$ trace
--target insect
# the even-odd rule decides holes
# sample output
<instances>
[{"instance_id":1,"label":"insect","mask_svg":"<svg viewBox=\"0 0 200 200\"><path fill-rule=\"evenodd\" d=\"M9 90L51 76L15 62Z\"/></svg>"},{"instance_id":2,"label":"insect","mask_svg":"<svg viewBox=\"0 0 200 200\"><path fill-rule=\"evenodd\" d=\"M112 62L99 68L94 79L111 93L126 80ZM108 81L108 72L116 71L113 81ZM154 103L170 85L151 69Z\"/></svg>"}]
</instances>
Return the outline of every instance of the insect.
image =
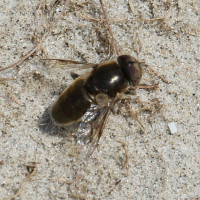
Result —
<instances>
[{"instance_id":1,"label":"insect","mask_svg":"<svg viewBox=\"0 0 200 200\"><path fill-rule=\"evenodd\" d=\"M127 92L129 88L134 87L138 85L142 77L142 72L141 63L131 56L129 55L122 55L117 57L117 61L110 61L97 65L93 66L90 72L82 75L72 74L72 76L75 80L71 85L62 92L57 101L53 104L51 112L51 116L53 121L57 124L62 125L68 125L76 122L80 122L77 133L77 143L83 145L90 144L92 148L89 153L91 155L98 143L100 138L102 135L104 126L107 118L112 108L117 100L120 99L120 94Z\"/></svg>"}]
</instances>

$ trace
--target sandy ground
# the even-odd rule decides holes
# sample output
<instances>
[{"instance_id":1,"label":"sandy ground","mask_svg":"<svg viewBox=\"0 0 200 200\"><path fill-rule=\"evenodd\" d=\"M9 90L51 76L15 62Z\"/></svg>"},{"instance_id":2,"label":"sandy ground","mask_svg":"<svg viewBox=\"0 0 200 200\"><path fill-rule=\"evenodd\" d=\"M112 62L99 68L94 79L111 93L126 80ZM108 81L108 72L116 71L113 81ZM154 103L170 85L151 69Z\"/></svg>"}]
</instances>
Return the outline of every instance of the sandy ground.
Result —
<instances>
[{"instance_id":1,"label":"sandy ground","mask_svg":"<svg viewBox=\"0 0 200 200\"><path fill-rule=\"evenodd\" d=\"M106 1L106 7L113 32L118 44L121 54L129 54L143 61L167 79L170 83L166 83L145 69L141 83L152 84L160 84L156 90L137 90L137 95L132 97L130 104L132 108L145 128L143 132L140 125L124 111L117 115L111 114L107 121L104 133L99 143L99 147L93 154L91 158L83 159L75 153L77 148L74 137L70 134L76 133L77 125L66 127L58 127L52 124L49 118L50 109L52 104L63 90L73 81L68 72L72 71L82 74L84 70L73 68L60 67L56 68L50 65L44 65L40 60L44 58L59 58L98 63L111 57L116 57L113 48L108 39L110 33L106 31L103 14L99 1L95 0L86 1L78 0L67 4L65 13L51 34L43 43L40 49L20 65L0 72L0 100L1 104L0 143L0 199L21 199L25 200L60 199L113 199L117 200L126 199L200 199L200 92L199 88L200 80L200 0L194 0L188 1L184 0L160 1L125 0ZM42 39L48 31L48 27L55 23L63 7L63 1L51 11L55 1L0 0L0 56L1 68L7 67L20 59L34 48ZM175 133L171 133L167 125L173 121L177 129Z\"/></svg>"}]
</instances>

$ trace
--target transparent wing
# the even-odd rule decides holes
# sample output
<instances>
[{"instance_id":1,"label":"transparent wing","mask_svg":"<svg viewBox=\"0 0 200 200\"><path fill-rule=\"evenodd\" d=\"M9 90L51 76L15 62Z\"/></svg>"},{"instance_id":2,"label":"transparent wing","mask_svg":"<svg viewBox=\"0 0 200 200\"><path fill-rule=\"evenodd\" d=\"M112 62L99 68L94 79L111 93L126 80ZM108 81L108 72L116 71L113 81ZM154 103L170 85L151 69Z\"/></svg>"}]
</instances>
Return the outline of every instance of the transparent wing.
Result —
<instances>
[{"instance_id":1,"label":"transparent wing","mask_svg":"<svg viewBox=\"0 0 200 200\"><path fill-rule=\"evenodd\" d=\"M58 59L41 59L40 61L45 65L50 65L54 67L72 67L71 64L74 64L73 68L79 68L83 69L90 68L94 67L96 64L84 62L70 60Z\"/></svg>"},{"instance_id":2,"label":"transparent wing","mask_svg":"<svg viewBox=\"0 0 200 200\"><path fill-rule=\"evenodd\" d=\"M87 156L91 156L93 152L97 146L100 138L103 132L103 129L105 125L106 120L109 115L110 111L114 104L114 99L110 99L106 105L101 106L93 104L91 106L83 117L81 122L78 128L77 137L77 144L84 148L83 149L84 153L86 153Z\"/></svg>"}]
</instances>

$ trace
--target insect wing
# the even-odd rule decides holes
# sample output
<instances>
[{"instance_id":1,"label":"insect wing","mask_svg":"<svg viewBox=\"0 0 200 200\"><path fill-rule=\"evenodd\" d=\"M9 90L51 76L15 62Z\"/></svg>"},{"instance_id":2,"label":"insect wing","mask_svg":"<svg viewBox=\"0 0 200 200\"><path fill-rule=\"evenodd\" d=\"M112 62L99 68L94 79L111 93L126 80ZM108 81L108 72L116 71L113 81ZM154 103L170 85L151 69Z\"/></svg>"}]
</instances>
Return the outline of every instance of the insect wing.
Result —
<instances>
[{"instance_id":1,"label":"insect wing","mask_svg":"<svg viewBox=\"0 0 200 200\"><path fill-rule=\"evenodd\" d=\"M83 69L87 68L91 68L96 65L96 64L84 62L70 60L58 59L42 59L41 62L45 65L50 65L54 67L54 68L59 67L68 67L68 68L72 66L70 65L74 65L73 68L79 68Z\"/></svg>"},{"instance_id":2,"label":"insect wing","mask_svg":"<svg viewBox=\"0 0 200 200\"><path fill-rule=\"evenodd\" d=\"M91 106L87 111L83 117L81 122L78 128L77 137L77 144L83 148L84 154L85 152L87 156L91 156L93 152L97 146L100 138L103 132L103 130L107 117L109 116L110 110L113 105L113 100L111 99L106 105L100 106L93 104Z\"/></svg>"}]
</instances>

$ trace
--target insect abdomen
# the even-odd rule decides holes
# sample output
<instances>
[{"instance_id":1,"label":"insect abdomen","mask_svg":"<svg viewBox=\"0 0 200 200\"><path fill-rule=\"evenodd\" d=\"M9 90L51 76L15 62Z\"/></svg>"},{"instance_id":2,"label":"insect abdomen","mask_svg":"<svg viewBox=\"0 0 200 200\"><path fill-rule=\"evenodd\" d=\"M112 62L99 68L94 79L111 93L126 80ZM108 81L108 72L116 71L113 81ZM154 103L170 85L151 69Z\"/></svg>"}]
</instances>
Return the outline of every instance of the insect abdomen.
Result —
<instances>
[{"instance_id":1,"label":"insect abdomen","mask_svg":"<svg viewBox=\"0 0 200 200\"><path fill-rule=\"evenodd\" d=\"M73 123L76 121L80 121L82 116L84 115L87 110L91 105L91 103L87 95L83 86L84 86L84 80L80 78L77 78L74 83L69 86L69 88L65 89L62 93L59 98L54 104L52 108L52 113L51 113L53 121L61 125L65 125L68 124Z\"/></svg>"}]
</instances>

